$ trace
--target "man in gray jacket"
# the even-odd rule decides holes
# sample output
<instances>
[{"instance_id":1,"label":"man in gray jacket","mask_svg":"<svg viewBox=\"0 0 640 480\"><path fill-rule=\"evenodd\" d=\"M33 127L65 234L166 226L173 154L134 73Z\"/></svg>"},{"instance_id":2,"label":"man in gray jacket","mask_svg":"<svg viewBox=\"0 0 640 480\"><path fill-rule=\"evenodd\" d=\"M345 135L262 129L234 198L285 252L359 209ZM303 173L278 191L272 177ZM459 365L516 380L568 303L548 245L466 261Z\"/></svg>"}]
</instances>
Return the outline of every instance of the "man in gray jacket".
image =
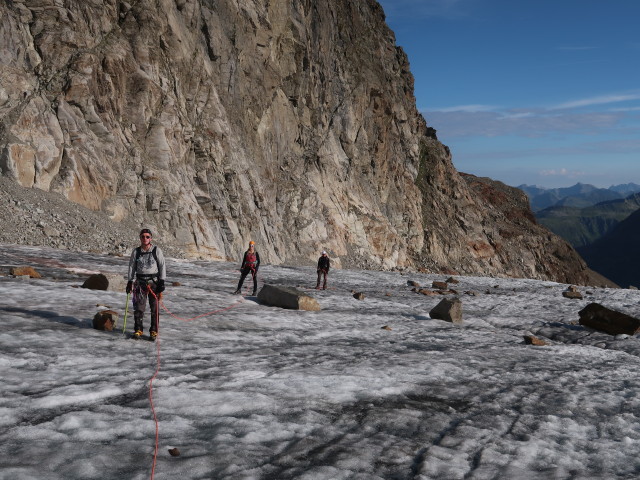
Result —
<instances>
[{"instance_id":1,"label":"man in gray jacket","mask_svg":"<svg viewBox=\"0 0 640 480\"><path fill-rule=\"evenodd\" d=\"M143 318L148 300L151 312L150 339L155 340L157 336L158 300L165 288L166 271L164 255L159 247L152 245L152 232L148 229L142 229L140 233L140 246L135 248L132 252L130 259L128 271L128 281L126 289L128 294L133 292L134 320L134 333L133 338L140 338L143 332Z\"/></svg>"}]
</instances>

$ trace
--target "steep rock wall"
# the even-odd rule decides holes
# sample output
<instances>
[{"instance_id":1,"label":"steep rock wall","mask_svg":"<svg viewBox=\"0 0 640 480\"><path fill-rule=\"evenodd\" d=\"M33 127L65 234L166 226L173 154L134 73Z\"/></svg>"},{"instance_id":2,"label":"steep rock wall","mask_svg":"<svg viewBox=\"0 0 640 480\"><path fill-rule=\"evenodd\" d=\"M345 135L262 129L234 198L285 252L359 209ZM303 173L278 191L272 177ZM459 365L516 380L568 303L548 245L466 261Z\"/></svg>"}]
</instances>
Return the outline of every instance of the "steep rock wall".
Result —
<instances>
[{"instance_id":1,"label":"steep rock wall","mask_svg":"<svg viewBox=\"0 0 640 480\"><path fill-rule=\"evenodd\" d=\"M10 0L0 5L0 171L21 185L61 193L71 201L108 213L113 220L133 220L161 232L163 241L178 246L190 255L213 259L238 258L250 238L257 242L263 259L273 263L314 261L320 249L328 249L338 266L375 268L416 267L472 273L555 278L544 264L546 242L500 242L509 227L498 227L495 219L504 217L494 205L475 193L453 167L448 149L442 145L417 111L408 61L385 23L383 10L375 0L130 0Z\"/></svg>"}]
</instances>

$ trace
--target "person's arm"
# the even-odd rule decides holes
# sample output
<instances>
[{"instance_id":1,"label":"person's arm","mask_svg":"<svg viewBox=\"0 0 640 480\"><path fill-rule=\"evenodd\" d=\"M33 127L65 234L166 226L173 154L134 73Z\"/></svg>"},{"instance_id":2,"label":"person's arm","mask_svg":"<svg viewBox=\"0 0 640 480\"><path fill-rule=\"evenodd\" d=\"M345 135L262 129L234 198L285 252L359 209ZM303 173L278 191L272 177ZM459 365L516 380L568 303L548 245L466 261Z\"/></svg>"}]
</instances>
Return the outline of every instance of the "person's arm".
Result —
<instances>
[{"instance_id":1,"label":"person's arm","mask_svg":"<svg viewBox=\"0 0 640 480\"><path fill-rule=\"evenodd\" d=\"M166 266L165 259L164 255L162 251L159 247L156 247L156 251L158 271L158 278L163 281L166 280Z\"/></svg>"},{"instance_id":2,"label":"person's arm","mask_svg":"<svg viewBox=\"0 0 640 480\"><path fill-rule=\"evenodd\" d=\"M327 267L326 268L327 273L329 272L330 266L330 260L327 256L326 263Z\"/></svg>"},{"instance_id":3,"label":"person's arm","mask_svg":"<svg viewBox=\"0 0 640 480\"><path fill-rule=\"evenodd\" d=\"M256 273L260 265L260 257L258 252L256 250L256 267L255 265Z\"/></svg>"},{"instance_id":4,"label":"person's arm","mask_svg":"<svg viewBox=\"0 0 640 480\"><path fill-rule=\"evenodd\" d=\"M131 254L128 269L128 273L127 277L129 282L133 281L135 276L136 260L136 250L135 247Z\"/></svg>"},{"instance_id":5,"label":"person's arm","mask_svg":"<svg viewBox=\"0 0 640 480\"><path fill-rule=\"evenodd\" d=\"M241 271L244 270L246 262L247 253L245 252L243 256L243 257L240 268Z\"/></svg>"}]
</instances>

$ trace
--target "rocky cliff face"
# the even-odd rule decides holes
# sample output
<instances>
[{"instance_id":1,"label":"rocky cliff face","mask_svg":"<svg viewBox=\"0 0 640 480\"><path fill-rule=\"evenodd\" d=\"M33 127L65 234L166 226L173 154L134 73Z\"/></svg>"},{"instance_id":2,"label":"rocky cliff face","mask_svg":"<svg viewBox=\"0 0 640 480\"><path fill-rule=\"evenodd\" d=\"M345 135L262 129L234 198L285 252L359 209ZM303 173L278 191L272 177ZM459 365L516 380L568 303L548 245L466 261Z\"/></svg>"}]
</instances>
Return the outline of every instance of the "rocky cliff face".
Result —
<instances>
[{"instance_id":1,"label":"rocky cliff face","mask_svg":"<svg viewBox=\"0 0 640 480\"><path fill-rule=\"evenodd\" d=\"M439 142L416 109L409 63L386 25L382 9L375 0L129 0L9 0L0 6L0 171L21 185L59 193L73 202L107 213L114 221L133 221L159 231L163 242L178 246L189 255L215 259L238 258L250 238L257 241L262 258L271 263L314 261L320 249L328 249L337 265L376 268L415 267L471 273L558 278L558 272L548 268L548 242L540 236L534 243L519 228L524 219L510 217L506 208L478 194L453 168L448 149ZM577 257L558 259L559 271L569 262L581 262ZM583 263L571 267L583 277L587 274Z\"/></svg>"}]
</instances>

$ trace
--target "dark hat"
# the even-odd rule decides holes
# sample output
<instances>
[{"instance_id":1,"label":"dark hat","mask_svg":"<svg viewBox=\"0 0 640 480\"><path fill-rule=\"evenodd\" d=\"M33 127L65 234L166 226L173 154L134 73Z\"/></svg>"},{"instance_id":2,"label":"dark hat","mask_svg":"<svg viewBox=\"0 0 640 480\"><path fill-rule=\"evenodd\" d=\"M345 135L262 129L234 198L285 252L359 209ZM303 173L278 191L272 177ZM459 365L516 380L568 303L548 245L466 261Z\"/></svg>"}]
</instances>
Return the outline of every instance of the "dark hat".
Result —
<instances>
[{"instance_id":1,"label":"dark hat","mask_svg":"<svg viewBox=\"0 0 640 480\"><path fill-rule=\"evenodd\" d=\"M140 235L145 234L145 233L151 235L152 237L152 233L150 229L146 228L145 228L140 231Z\"/></svg>"}]
</instances>

